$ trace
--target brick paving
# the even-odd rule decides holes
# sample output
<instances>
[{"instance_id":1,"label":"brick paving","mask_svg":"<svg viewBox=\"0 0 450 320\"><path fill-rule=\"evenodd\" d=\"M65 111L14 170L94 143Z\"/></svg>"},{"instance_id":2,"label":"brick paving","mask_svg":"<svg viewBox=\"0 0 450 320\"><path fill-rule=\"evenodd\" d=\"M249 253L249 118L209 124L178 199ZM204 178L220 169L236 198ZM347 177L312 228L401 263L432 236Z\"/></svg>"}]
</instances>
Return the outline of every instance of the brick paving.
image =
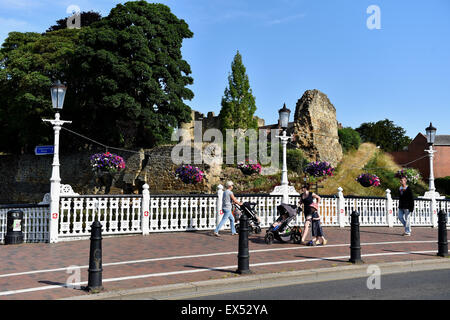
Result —
<instances>
[{"instance_id":1,"label":"brick paving","mask_svg":"<svg viewBox=\"0 0 450 320\"><path fill-rule=\"evenodd\" d=\"M103 285L106 291L129 289L240 276L235 273L237 265L238 236L231 236L228 231L223 231L220 238L213 237L210 231L206 231L151 234L147 236L128 236L104 238L102 243L103 253ZM89 294L81 289L63 287L70 275L66 268L70 266L80 266L81 282L87 282L89 255L89 239L69 242L10 245L0 246L0 300L35 299L41 300L62 298ZM250 259L251 270L255 274L334 267L349 265L348 258L349 254L350 228L323 228L329 241L327 246L310 247L294 244L282 244L275 242L272 246L264 243L265 230L259 235L251 235L249 239ZM414 227L412 237L402 237L403 228L371 227L361 227L361 239L363 260L368 264L429 259L437 259L437 229ZM62 269L54 271L14 275L8 274L51 269ZM411 251L432 251L427 253L397 254ZM255 265L270 262L288 262L279 264L263 265ZM122 264L108 265L108 263L127 262ZM368 254L385 254L376 256L363 256ZM13 295L4 293L17 290ZM196 256L192 257L174 258L180 256ZM19 291L30 288L30 292ZM125 277L136 277L131 279L122 279ZM321 260L308 261L317 258ZM148 261L135 261L152 259Z\"/></svg>"}]
</instances>

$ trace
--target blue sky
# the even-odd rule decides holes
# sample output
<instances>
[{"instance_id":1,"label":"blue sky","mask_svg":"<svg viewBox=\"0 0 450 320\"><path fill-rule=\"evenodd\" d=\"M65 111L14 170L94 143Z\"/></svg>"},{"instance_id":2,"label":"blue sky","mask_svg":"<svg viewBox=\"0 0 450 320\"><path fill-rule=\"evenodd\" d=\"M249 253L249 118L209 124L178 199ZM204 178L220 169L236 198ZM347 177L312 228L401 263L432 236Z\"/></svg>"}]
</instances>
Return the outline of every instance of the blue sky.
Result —
<instances>
[{"instance_id":1,"label":"blue sky","mask_svg":"<svg viewBox=\"0 0 450 320\"><path fill-rule=\"evenodd\" d=\"M318 89L326 94L337 109L337 118L343 125L355 128L364 122L374 122L387 118L405 129L412 139L432 121L439 134L450 134L450 1L446 0L413 1L401 0L275 0L270 1L256 0L161 0L179 17L188 23L195 36L183 42L183 56L191 65L194 83L191 87L196 97L187 103L194 109L204 113L212 110L218 115L232 60L237 50L242 54L257 106L256 114L270 123L276 123L278 116L277 111L285 103L294 112L296 103L306 89ZM58 19L68 16L66 9L71 5L78 5L82 11L95 10L106 16L112 7L125 1L87 0L56 1L52 0L0 0L0 43L10 31L28 31L43 32ZM381 29L369 30L366 21L372 15L367 13L369 5L378 5L381 13Z\"/></svg>"}]
</instances>

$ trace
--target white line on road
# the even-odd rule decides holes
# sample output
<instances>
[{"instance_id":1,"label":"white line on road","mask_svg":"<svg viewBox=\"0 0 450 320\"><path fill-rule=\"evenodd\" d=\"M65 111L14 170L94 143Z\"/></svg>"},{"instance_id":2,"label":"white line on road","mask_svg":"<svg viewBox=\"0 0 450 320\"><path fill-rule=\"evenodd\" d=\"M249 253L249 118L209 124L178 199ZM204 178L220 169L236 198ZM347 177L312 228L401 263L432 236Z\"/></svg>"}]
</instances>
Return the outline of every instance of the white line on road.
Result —
<instances>
[{"instance_id":1,"label":"white line on road","mask_svg":"<svg viewBox=\"0 0 450 320\"><path fill-rule=\"evenodd\" d=\"M238 254L238 251L233 251L229 252L224 252L205 254L192 255L180 256L175 256L134 260L116 262L106 263L101 264L103 267L127 264L131 264L152 262L182 259L197 258L217 256L225 255ZM350 246L350 244L334 244L325 246L309 247L304 246L292 247L278 248L266 249L250 250L249 253L257 253L279 251L283 251L304 249L336 247L341 247ZM65 272L70 268L68 267L60 267L62 268L47 269L27 271L14 273L4 274L0 274L0 278L41 273L56 272L62 271ZM434 240L429 240L427 241L399 241L383 242L365 243L361 243L361 246L377 245L392 244L403 244L426 243L438 243ZM86 265L76 267L82 269L86 269L90 266Z\"/></svg>"},{"instance_id":2,"label":"white line on road","mask_svg":"<svg viewBox=\"0 0 450 320\"><path fill-rule=\"evenodd\" d=\"M114 278L105 279L101 282L112 282L145 278L166 276L197 273L199 272L214 271L226 269L236 269L238 265L233 265L229 266L225 266L209 268L207 267L195 270L186 270L169 272L148 274ZM68 287L74 287L87 284L86 280L85 282L37 287L31 288L7 291L0 292L0 296L3 296L31 292ZM251 264L250 267L266 266L270 265L287 264L306 262L310 262L324 260L324 261L332 259L348 259L350 256L337 256L333 257L314 258L304 259L300 259L284 261L279 261ZM384 253L364 254L360 256L362 257L384 256L397 255L416 254L427 253L436 253L435 249L427 251L418 251L404 252Z\"/></svg>"}]
</instances>

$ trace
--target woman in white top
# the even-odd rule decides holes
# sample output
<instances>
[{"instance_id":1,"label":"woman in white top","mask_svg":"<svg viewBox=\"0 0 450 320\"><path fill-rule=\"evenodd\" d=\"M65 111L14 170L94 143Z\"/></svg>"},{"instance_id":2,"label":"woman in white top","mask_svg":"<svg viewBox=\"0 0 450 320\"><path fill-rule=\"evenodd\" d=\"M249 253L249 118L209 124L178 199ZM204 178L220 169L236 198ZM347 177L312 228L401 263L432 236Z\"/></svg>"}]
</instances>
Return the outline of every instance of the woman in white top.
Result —
<instances>
[{"instance_id":1,"label":"woman in white top","mask_svg":"<svg viewBox=\"0 0 450 320\"><path fill-rule=\"evenodd\" d=\"M234 185L232 181L228 181L226 184L226 189L223 194L222 207L223 215L222 219L215 229L214 234L215 236L219 237L219 231L228 218L230 220L231 228L232 235L236 235L234 215L233 217L232 212L232 203L235 203L242 207L242 203L237 200L234 195L232 191Z\"/></svg>"}]
</instances>

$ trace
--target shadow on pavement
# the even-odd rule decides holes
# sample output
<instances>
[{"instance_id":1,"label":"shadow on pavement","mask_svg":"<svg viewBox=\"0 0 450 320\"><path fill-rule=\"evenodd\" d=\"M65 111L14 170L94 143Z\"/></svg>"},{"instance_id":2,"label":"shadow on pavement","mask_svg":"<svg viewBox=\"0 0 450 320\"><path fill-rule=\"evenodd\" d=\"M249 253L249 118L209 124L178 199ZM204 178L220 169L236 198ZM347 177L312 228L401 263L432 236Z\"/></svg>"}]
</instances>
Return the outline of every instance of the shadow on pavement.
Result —
<instances>
[{"instance_id":1,"label":"shadow on pavement","mask_svg":"<svg viewBox=\"0 0 450 320\"><path fill-rule=\"evenodd\" d=\"M202 269L206 270L217 271L226 273L230 273L235 274L235 271L233 271L226 269L213 268L207 267L198 266L188 265L184 265L184 267L198 269Z\"/></svg>"},{"instance_id":2,"label":"shadow on pavement","mask_svg":"<svg viewBox=\"0 0 450 320\"><path fill-rule=\"evenodd\" d=\"M294 257L309 259L320 259L324 261L338 262L342 263L346 263L348 262L348 258L347 260L341 259L342 260L337 259L333 259L320 257L314 256L309 256L297 255Z\"/></svg>"},{"instance_id":3,"label":"shadow on pavement","mask_svg":"<svg viewBox=\"0 0 450 320\"><path fill-rule=\"evenodd\" d=\"M421 253L411 252L411 254L416 255L418 255L430 257L436 257L437 253L437 249L436 251L436 254L428 253ZM398 253L402 252L406 252L405 251L399 250L383 249L383 251L392 252L400 252Z\"/></svg>"}]
</instances>

